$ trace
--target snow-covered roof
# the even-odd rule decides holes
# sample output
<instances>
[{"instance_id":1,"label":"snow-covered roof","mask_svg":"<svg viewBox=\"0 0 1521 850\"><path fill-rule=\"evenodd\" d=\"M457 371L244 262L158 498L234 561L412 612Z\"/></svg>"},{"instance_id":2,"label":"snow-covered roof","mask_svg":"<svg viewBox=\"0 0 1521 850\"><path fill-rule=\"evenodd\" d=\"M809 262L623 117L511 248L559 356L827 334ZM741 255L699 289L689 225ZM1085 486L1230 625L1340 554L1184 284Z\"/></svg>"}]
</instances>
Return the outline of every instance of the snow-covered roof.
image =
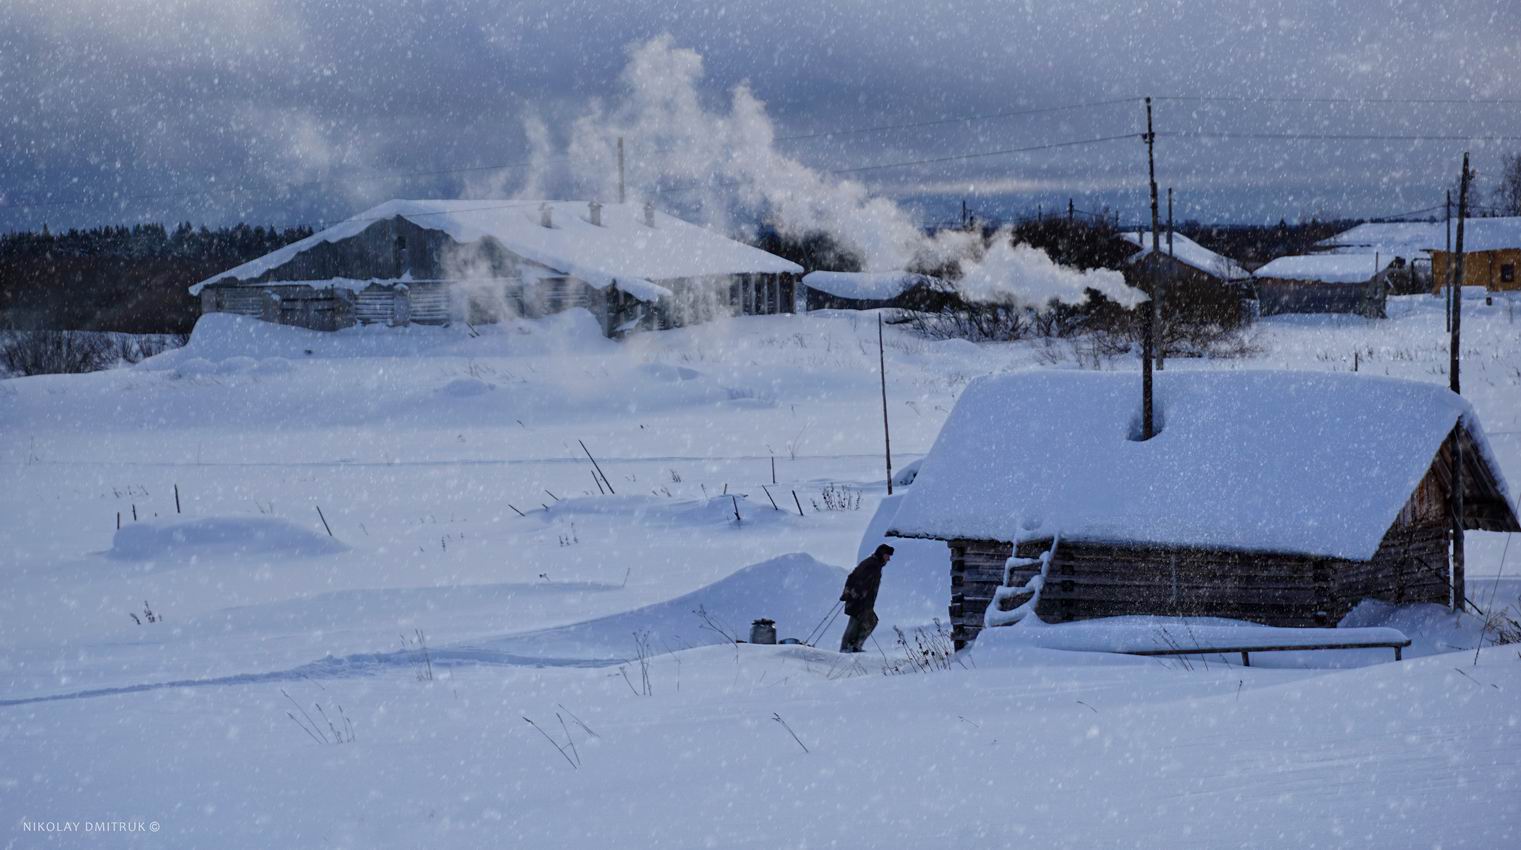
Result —
<instances>
[{"instance_id":1,"label":"snow-covered roof","mask_svg":"<svg viewBox=\"0 0 1521 850\"><path fill-rule=\"evenodd\" d=\"M627 292L659 280L751 273L801 273L803 269L792 262L661 212L654 212L655 227L646 226L643 208L636 204L604 204L601 213L602 225L591 224L588 203L567 201L437 200L391 200L276 251L195 284L189 291L195 296L208 283L229 280L256 280L319 244L351 238L378 221L401 217L424 229L442 231L459 243L472 243L490 237L523 258L601 288L615 283ZM541 206L551 207L552 228L541 225Z\"/></svg>"},{"instance_id":2,"label":"snow-covered roof","mask_svg":"<svg viewBox=\"0 0 1521 850\"><path fill-rule=\"evenodd\" d=\"M1399 257L1411 260L1425 256L1426 251L1433 243L1440 244L1444 238L1444 224L1440 222L1367 222L1316 243L1315 247L1336 254L1376 254L1389 257Z\"/></svg>"},{"instance_id":3,"label":"snow-covered roof","mask_svg":"<svg viewBox=\"0 0 1521 850\"><path fill-rule=\"evenodd\" d=\"M802 277L803 284L813 289L841 298L869 300L889 300L920 284L933 284L938 280L930 276L902 271L874 272L858 272L813 271Z\"/></svg>"},{"instance_id":4,"label":"snow-covered roof","mask_svg":"<svg viewBox=\"0 0 1521 850\"><path fill-rule=\"evenodd\" d=\"M1182 263L1210 275L1226 280L1240 280L1248 278L1250 274L1243 266L1227 257L1212 251L1174 230L1173 236L1172 257ZM1131 264L1137 262L1151 253L1152 241L1149 232L1126 233L1121 234L1125 241L1142 249L1128 259ZM1166 233L1159 233L1159 242L1163 255L1168 253Z\"/></svg>"},{"instance_id":5,"label":"snow-covered roof","mask_svg":"<svg viewBox=\"0 0 1521 850\"><path fill-rule=\"evenodd\" d=\"M1521 217L1501 217L1497 218L1471 218L1464 221L1464 251L1484 251L1508 249L1521 249ZM1439 223L1435 236L1428 241L1427 248L1431 250L1446 250L1445 232ZM1455 249L1457 225L1455 220L1453 226L1453 244Z\"/></svg>"},{"instance_id":6,"label":"snow-covered roof","mask_svg":"<svg viewBox=\"0 0 1521 850\"><path fill-rule=\"evenodd\" d=\"M1139 424L1140 377L1129 373L1039 371L983 377L969 385L949 417L889 527L896 536L1015 541L1060 535L1061 539L1291 553L1368 560L1433 461L1442 442L1461 418L1478 448L1478 462L1489 468L1513 524L1513 508L1497 465L1468 402L1439 385L1342 374L1257 371L1159 373L1155 387L1159 433L1147 442L1129 439Z\"/></svg>"},{"instance_id":7,"label":"snow-covered roof","mask_svg":"<svg viewBox=\"0 0 1521 850\"><path fill-rule=\"evenodd\" d=\"M1455 246L1457 222L1455 218L1450 225L1446 221L1428 222L1373 222L1361 224L1315 244L1334 253L1377 253L1413 259L1428 251L1447 250L1450 236ZM1465 251L1482 251L1521 247L1521 217L1470 218L1465 221Z\"/></svg>"},{"instance_id":8,"label":"snow-covered roof","mask_svg":"<svg viewBox=\"0 0 1521 850\"><path fill-rule=\"evenodd\" d=\"M1257 269L1253 274L1258 278L1271 278L1332 283L1365 283L1388 267L1394 261L1394 256L1389 254L1316 254L1280 257Z\"/></svg>"}]
</instances>

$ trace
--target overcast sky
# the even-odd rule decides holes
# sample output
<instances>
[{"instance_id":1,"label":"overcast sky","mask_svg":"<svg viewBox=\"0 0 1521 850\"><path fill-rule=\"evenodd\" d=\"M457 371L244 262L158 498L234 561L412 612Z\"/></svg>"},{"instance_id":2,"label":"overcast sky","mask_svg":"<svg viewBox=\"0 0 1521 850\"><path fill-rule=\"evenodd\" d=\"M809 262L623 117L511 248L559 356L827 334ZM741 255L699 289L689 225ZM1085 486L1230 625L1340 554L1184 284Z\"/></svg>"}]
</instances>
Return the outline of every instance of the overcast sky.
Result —
<instances>
[{"instance_id":1,"label":"overcast sky","mask_svg":"<svg viewBox=\"0 0 1521 850\"><path fill-rule=\"evenodd\" d=\"M1473 150L1481 184L1493 177L1501 150L1521 150L1521 0L1462 2L1189 1L1132 3L857 0L646 0L498 2L227 0L3 0L0 28L0 230L143 221L297 223L337 219L390 197L442 197L522 190L517 170L416 174L524 161L532 152L524 121L542 120L551 149L564 150L573 120L630 97L622 71L633 47L663 34L702 57L700 96L720 112L742 82L764 104L778 137L1139 97L1222 96L1248 98L1512 99L1512 103L1157 101L1158 181L1178 190L1178 217L1214 221L1387 214L1436 204L1456 176L1462 150ZM967 197L975 210L1015 210L1075 202L1081 209L1116 208L1127 222L1140 218L1145 200L1145 146L1132 139L859 173L857 180L939 217ZM939 126L777 142L777 150L817 169L848 168L1137 133L1145 121L1139 100ZM1201 139L1201 133L1464 136L1466 141ZM541 191L571 197L586 187L550 176ZM641 138L629 138L629 157L641 158ZM677 212L682 200L656 199Z\"/></svg>"}]
</instances>

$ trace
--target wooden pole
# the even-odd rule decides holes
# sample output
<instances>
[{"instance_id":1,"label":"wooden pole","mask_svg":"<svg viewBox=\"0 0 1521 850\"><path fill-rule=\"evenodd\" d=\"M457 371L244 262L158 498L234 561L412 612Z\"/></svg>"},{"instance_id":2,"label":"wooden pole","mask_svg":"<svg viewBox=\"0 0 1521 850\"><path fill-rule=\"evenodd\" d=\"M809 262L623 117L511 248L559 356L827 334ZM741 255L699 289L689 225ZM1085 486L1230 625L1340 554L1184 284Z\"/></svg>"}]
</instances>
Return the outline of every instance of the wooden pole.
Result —
<instances>
[{"instance_id":1,"label":"wooden pole","mask_svg":"<svg viewBox=\"0 0 1521 850\"><path fill-rule=\"evenodd\" d=\"M176 515L181 514L181 505L178 487L176 483L174 486L174 491L176 507Z\"/></svg>"},{"instance_id":2,"label":"wooden pole","mask_svg":"<svg viewBox=\"0 0 1521 850\"><path fill-rule=\"evenodd\" d=\"M884 444L886 467L887 494L892 496L893 490L890 440L885 374L885 347L883 339L883 325L882 318L879 312L878 316L879 344L879 368L881 376L882 405L884 428Z\"/></svg>"},{"instance_id":3,"label":"wooden pole","mask_svg":"<svg viewBox=\"0 0 1521 850\"><path fill-rule=\"evenodd\" d=\"M618 190L618 200L619 204L626 204L625 166L625 161L624 140L621 135L617 139Z\"/></svg>"},{"instance_id":4,"label":"wooden pole","mask_svg":"<svg viewBox=\"0 0 1521 850\"><path fill-rule=\"evenodd\" d=\"M1465 153L1462 166L1455 250L1452 256L1452 315L1450 345L1450 390L1460 394L1462 288L1464 280L1464 243L1468 190L1473 174L1469 167L1469 155ZM1464 605L1466 586L1463 483L1463 423L1460 416L1453 433L1452 502L1453 543L1452 550L1451 608L1455 612L1461 611Z\"/></svg>"},{"instance_id":5,"label":"wooden pole","mask_svg":"<svg viewBox=\"0 0 1521 850\"><path fill-rule=\"evenodd\" d=\"M791 490L792 494L794 497L795 504L800 517L804 516L803 508L802 510L800 502L795 490Z\"/></svg>"},{"instance_id":6,"label":"wooden pole","mask_svg":"<svg viewBox=\"0 0 1521 850\"><path fill-rule=\"evenodd\" d=\"M584 441L578 440L578 442L581 446L596 470L606 484L609 492L615 495L615 491L607 477L603 472L595 459L591 454L585 445Z\"/></svg>"},{"instance_id":7,"label":"wooden pole","mask_svg":"<svg viewBox=\"0 0 1521 850\"><path fill-rule=\"evenodd\" d=\"M1451 193L1449 189L1446 194L1444 207L1445 211L1444 215L1446 242L1447 263L1443 280L1439 282L1443 292L1445 312L1445 328L1450 334L1451 330L1451 312L1452 308L1451 285L1452 254L1451 209Z\"/></svg>"},{"instance_id":8,"label":"wooden pole","mask_svg":"<svg viewBox=\"0 0 1521 850\"><path fill-rule=\"evenodd\" d=\"M1155 435L1153 405L1153 379L1152 375L1157 314L1156 291L1156 265L1160 251L1158 227L1159 222L1158 193L1155 176L1154 153L1155 134L1153 129L1151 97L1147 97L1145 101L1147 117L1147 131L1143 138L1147 147L1151 210L1152 254L1147 272L1150 302L1143 334L1142 367L1142 440L1149 440Z\"/></svg>"},{"instance_id":9,"label":"wooden pole","mask_svg":"<svg viewBox=\"0 0 1521 850\"><path fill-rule=\"evenodd\" d=\"M1069 225L1073 222L1075 210L1073 199L1069 198L1067 217Z\"/></svg>"},{"instance_id":10,"label":"wooden pole","mask_svg":"<svg viewBox=\"0 0 1521 850\"><path fill-rule=\"evenodd\" d=\"M317 511L326 531L330 537L334 536L328 523L320 508L320 505L315 505Z\"/></svg>"},{"instance_id":11,"label":"wooden pole","mask_svg":"<svg viewBox=\"0 0 1521 850\"><path fill-rule=\"evenodd\" d=\"M1168 256L1170 261L1174 258L1173 219L1173 190L1170 186L1167 191L1167 240ZM1165 370L1165 352L1166 342L1165 329L1159 328L1160 333L1156 343L1156 369ZM1173 264L1169 262L1164 277L1160 280L1156 299L1158 303L1158 313L1162 308L1162 302L1165 298L1173 269Z\"/></svg>"}]
</instances>

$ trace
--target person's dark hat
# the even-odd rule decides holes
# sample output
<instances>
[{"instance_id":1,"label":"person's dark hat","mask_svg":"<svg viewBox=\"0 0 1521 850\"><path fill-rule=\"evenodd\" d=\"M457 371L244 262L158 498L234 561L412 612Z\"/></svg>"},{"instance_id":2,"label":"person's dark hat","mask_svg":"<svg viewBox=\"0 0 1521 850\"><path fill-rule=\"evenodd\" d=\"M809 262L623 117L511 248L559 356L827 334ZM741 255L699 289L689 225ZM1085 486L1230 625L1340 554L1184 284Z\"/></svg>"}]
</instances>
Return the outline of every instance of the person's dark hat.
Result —
<instances>
[{"instance_id":1,"label":"person's dark hat","mask_svg":"<svg viewBox=\"0 0 1521 850\"><path fill-rule=\"evenodd\" d=\"M892 555L895 551L894 547L884 543L877 547L874 553L879 556L886 555Z\"/></svg>"}]
</instances>

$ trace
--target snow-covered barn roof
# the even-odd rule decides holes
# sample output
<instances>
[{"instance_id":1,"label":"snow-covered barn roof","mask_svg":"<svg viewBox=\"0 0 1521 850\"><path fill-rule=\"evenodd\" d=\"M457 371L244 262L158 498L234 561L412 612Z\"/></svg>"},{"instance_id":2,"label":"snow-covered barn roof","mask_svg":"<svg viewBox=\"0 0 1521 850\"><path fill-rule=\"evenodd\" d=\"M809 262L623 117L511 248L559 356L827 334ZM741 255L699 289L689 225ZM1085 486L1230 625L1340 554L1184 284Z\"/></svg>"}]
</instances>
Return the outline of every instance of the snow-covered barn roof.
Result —
<instances>
[{"instance_id":1,"label":"snow-covered barn roof","mask_svg":"<svg viewBox=\"0 0 1521 850\"><path fill-rule=\"evenodd\" d=\"M1332 283L1365 283L1388 267L1395 260L1393 255L1368 253L1364 254L1316 254L1280 257L1257 269L1253 275L1258 278L1271 278Z\"/></svg>"},{"instance_id":2,"label":"snow-covered barn roof","mask_svg":"<svg viewBox=\"0 0 1521 850\"><path fill-rule=\"evenodd\" d=\"M950 415L888 529L896 536L1014 541L1060 535L1062 539L1287 553L1369 560L1460 419L1478 448L1476 464L1492 473L1493 508L1515 525L1514 508L1471 406L1440 385L1341 374L1253 371L1159 373L1155 387L1159 433L1147 442L1130 439L1138 426L1141 390L1137 374L1040 370L980 378L968 386Z\"/></svg>"},{"instance_id":3,"label":"snow-covered barn roof","mask_svg":"<svg viewBox=\"0 0 1521 850\"><path fill-rule=\"evenodd\" d=\"M1413 259L1429 251L1446 250L1449 243L1449 224L1443 221L1433 222L1372 222L1361 224L1334 236L1316 243L1316 247L1327 249L1334 253L1354 253L1390 255ZM1470 218L1465 221L1465 251L1480 251L1521 248L1521 217ZM1450 235L1455 244L1457 223L1455 218L1450 225Z\"/></svg>"},{"instance_id":4,"label":"snow-covered barn roof","mask_svg":"<svg viewBox=\"0 0 1521 850\"><path fill-rule=\"evenodd\" d=\"M1498 217L1494 218L1471 218L1464 221L1464 251L1485 251L1509 249L1521 249L1521 217ZM1431 250L1446 250L1445 232L1442 225L1438 224L1434 235L1425 247ZM1456 220L1453 224L1453 245L1456 246Z\"/></svg>"},{"instance_id":5,"label":"snow-covered barn roof","mask_svg":"<svg viewBox=\"0 0 1521 850\"><path fill-rule=\"evenodd\" d=\"M1315 247L1333 254L1376 254L1389 257L1400 257L1410 260L1424 256L1434 239L1439 245L1444 238L1444 224L1440 222L1368 222L1353 227L1334 236L1315 243Z\"/></svg>"},{"instance_id":6,"label":"snow-covered barn roof","mask_svg":"<svg viewBox=\"0 0 1521 850\"><path fill-rule=\"evenodd\" d=\"M1251 275L1243 266L1227 257L1212 251L1174 230L1172 257L1178 261L1205 273L1228 281L1246 279ZM1152 240L1149 232L1121 233L1122 239L1142 249L1128 259L1129 263L1136 263L1151 253ZM1162 254L1168 253L1166 233L1158 233Z\"/></svg>"},{"instance_id":7,"label":"snow-covered barn roof","mask_svg":"<svg viewBox=\"0 0 1521 850\"><path fill-rule=\"evenodd\" d=\"M803 284L813 289L841 298L868 300L889 300L918 285L932 285L938 282L937 278L926 275L901 271L873 272L858 272L813 271L802 277Z\"/></svg>"},{"instance_id":8,"label":"snow-covered barn roof","mask_svg":"<svg viewBox=\"0 0 1521 850\"><path fill-rule=\"evenodd\" d=\"M340 241L357 235L376 222L401 217L421 228L443 232L459 243L472 243L491 237L519 256L597 287L605 287L617 280L620 288L661 280L749 273L801 273L804 269L791 262L708 229L660 212L654 212L655 227L646 226L643 208L636 204L605 204L601 211L602 225L591 224L588 203L567 201L435 200L391 200L269 254L197 283L190 291L193 296L209 283L228 280L255 280L321 243ZM541 208L547 203L551 209L552 228L541 225Z\"/></svg>"}]
</instances>

